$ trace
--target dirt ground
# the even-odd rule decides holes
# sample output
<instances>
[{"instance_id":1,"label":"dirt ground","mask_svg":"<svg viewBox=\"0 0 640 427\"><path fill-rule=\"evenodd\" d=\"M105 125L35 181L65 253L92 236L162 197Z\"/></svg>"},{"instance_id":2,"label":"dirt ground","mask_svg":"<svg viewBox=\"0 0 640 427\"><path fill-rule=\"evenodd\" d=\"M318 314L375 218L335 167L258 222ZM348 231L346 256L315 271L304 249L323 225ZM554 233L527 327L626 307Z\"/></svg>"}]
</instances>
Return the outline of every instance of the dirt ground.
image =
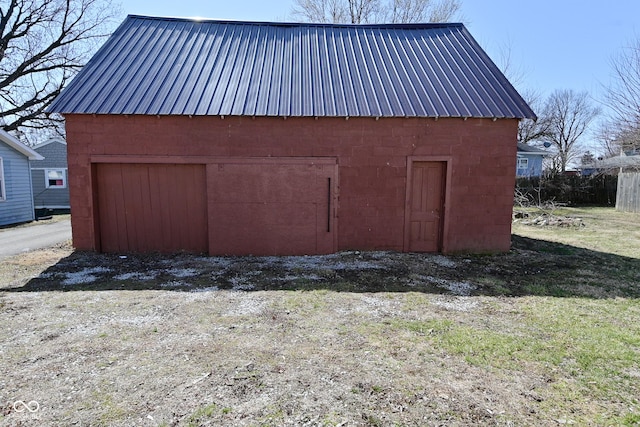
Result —
<instances>
[{"instance_id":1,"label":"dirt ground","mask_svg":"<svg viewBox=\"0 0 640 427\"><path fill-rule=\"evenodd\" d=\"M115 254L105 255L73 251L69 244L10 258L0 265L0 387L0 426L50 425L109 426L330 426L570 425L579 414L546 404L559 377L535 364L519 370L477 365L434 344L438 334L450 323L489 329L514 329L532 298L551 296L598 298L639 298L640 274L638 260L515 236L510 253L493 255L443 255L353 251L324 256L292 257L217 257ZM622 410L620 401L601 404L609 411Z\"/></svg>"}]
</instances>

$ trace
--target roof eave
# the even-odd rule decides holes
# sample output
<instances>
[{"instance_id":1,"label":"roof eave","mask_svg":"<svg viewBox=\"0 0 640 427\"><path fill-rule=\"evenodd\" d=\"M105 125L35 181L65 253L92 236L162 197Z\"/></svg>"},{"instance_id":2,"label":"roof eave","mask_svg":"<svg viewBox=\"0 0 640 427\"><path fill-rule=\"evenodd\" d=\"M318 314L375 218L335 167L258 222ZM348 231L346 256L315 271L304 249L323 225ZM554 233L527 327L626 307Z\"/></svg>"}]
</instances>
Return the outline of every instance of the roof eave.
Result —
<instances>
[{"instance_id":1,"label":"roof eave","mask_svg":"<svg viewBox=\"0 0 640 427\"><path fill-rule=\"evenodd\" d=\"M5 131L0 129L0 140L6 144L10 147L19 152L25 156L30 160L43 160L44 157L29 147L28 147L20 142L14 137Z\"/></svg>"},{"instance_id":2,"label":"roof eave","mask_svg":"<svg viewBox=\"0 0 640 427\"><path fill-rule=\"evenodd\" d=\"M460 119L464 120L473 119L479 119L496 121L499 120L522 120L524 117L516 116L486 116L482 115L474 116L448 115L322 115L316 114L294 115L255 115L249 116L241 114L195 114L191 113L177 114L146 113L110 112L99 112L85 111L81 112L73 111L57 111L56 113L64 116L79 115L106 116L114 115L127 116L138 116L169 117L173 116L196 117L248 117L283 118L287 119L294 118L333 118L350 119L359 118L386 119L402 119L410 118L439 120L440 119ZM63 140L59 139L45 142L33 147L38 148L51 142L60 142L66 144Z\"/></svg>"}]
</instances>

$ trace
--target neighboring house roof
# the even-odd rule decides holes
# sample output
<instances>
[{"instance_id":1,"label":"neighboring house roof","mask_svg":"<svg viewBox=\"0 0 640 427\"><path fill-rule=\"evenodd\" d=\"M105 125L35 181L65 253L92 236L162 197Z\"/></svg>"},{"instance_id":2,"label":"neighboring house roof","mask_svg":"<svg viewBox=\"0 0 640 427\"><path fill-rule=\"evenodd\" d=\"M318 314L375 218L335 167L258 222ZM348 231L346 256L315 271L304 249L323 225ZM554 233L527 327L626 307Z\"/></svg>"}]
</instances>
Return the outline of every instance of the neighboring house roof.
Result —
<instances>
[{"instance_id":1,"label":"neighboring house roof","mask_svg":"<svg viewBox=\"0 0 640 427\"><path fill-rule=\"evenodd\" d=\"M595 167L593 168L603 169L624 168L629 167L640 168L640 155L622 155L601 160L597 160L594 165L589 165L589 167Z\"/></svg>"},{"instance_id":2,"label":"neighboring house roof","mask_svg":"<svg viewBox=\"0 0 640 427\"><path fill-rule=\"evenodd\" d=\"M518 153L522 153L546 156L552 154L547 151L522 143L517 143L517 151Z\"/></svg>"},{"instance_id":3,"label":"neighboring house roof","mask_svg":"<svg viewBox=\"0 0 640 427\"><path fill-rule=\"evenodd\" d=\"M66 141L61 138L52 138L47 140L32 147L35 151L36 150L52 143L58 143L66 145Z\"/></svg>"},{"instance_id":4,"label":"neighboring house roof","mask_svg":"<svg viewBox=\"0 0 640 427\"><path fill-rule=\"evenodd\" d=\"M410 24L352 25L243 22L128 16L105 44L49 108L49 112L88 114L202 115L373 117L431 117L536 118L534 113L462 24Z\"/></svg>"},{"instance_id":5,"label":"neighboring house roof","mask_svg":"<svg viewBox=\"0 0 640 427\"><path fill-rule=\"evenodd\" d=\"M30 148L20 142L14 137L9 134L5 131L0 129L0 141L19 152L25 156L30 160L40 160L44 159L44 157Z\"/></svg>"}]
</instances>

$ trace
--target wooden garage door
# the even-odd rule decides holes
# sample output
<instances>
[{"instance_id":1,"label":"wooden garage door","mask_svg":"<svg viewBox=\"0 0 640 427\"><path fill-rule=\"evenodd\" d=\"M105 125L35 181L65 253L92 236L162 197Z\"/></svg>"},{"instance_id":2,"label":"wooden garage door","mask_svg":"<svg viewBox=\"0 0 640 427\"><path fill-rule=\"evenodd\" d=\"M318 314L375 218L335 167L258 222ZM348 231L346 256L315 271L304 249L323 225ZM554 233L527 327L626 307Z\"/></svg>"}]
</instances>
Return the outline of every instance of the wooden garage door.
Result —
<instances>
[{"instance_id":1,"label":"wooden garage door","mask_svg":"<svg viewBox=\"0 0 640 427\"><path fill-rule=\"evenodd\" d=\"M164 164L96 164L96 170L98 203L100 246L103 252L174 252L178 251L207 252L207 243L206 169L204 165Z\"/></svg>"},{"instance_id":2,"label":"wooden garage door","mask_svg":"<svg viewBox=\"0 0 640 427\"><path fill-rule=\"evenodd\" d=\"M293 255L331 253L335 251L336 232L335 209L337 166L334 159L316 159L312 161L266 159L262 160L212 164L208 165L207 184L209 190L210 238L210 251L212 255L236 254L273 255Z\"/></svg>"},{"instance_id":3,"label":"wooden garage door","mask_svg":"<svg viewBox=\"0 0 640 427\"><path fill-rule=\"evenodd\" d=\"M439 252L442 247L442 241L444 217L444 205L446 170L446 162L432 161L413 161L411 165L409 185L407 193L407 207L405 231L405 250L419 252Z\"/></svg>"}]
</instances>

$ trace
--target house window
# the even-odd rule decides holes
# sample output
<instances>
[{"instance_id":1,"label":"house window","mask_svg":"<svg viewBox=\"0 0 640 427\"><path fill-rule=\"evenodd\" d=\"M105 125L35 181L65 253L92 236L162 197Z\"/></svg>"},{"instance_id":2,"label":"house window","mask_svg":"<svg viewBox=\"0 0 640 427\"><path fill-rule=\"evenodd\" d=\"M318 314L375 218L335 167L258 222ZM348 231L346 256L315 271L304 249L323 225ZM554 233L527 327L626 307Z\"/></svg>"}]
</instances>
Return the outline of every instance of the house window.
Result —
<instances>
[{"instance_id":1,"label":"house window","mask_svg":"<svg viewBox=\"0 0 640 427\"><path fill-rule=\"evenodd\" d=\"M66 178L64 169L45 169L45 182L46 188L66 188Z\"/></svg>"},{"instance_id":2,"label":"house window","mask_svg":"<svg viewBox=\"0 0 640 427\"><path fill-rule=\"evenodd\" d=\"M528 169L528 158L518 158L517 165L517 169Z\"/></svg>"},{"instance_id":3,"label":"house window","mask_svg":"<svg viewBox=\"0 0 640 427\"><path fill-rule=\"evenodd\" d=\"M4 171L3 164L3 160L1 156L0 159L0 201L6 201L5 184Z\"/></svg>"}]
</instances>

